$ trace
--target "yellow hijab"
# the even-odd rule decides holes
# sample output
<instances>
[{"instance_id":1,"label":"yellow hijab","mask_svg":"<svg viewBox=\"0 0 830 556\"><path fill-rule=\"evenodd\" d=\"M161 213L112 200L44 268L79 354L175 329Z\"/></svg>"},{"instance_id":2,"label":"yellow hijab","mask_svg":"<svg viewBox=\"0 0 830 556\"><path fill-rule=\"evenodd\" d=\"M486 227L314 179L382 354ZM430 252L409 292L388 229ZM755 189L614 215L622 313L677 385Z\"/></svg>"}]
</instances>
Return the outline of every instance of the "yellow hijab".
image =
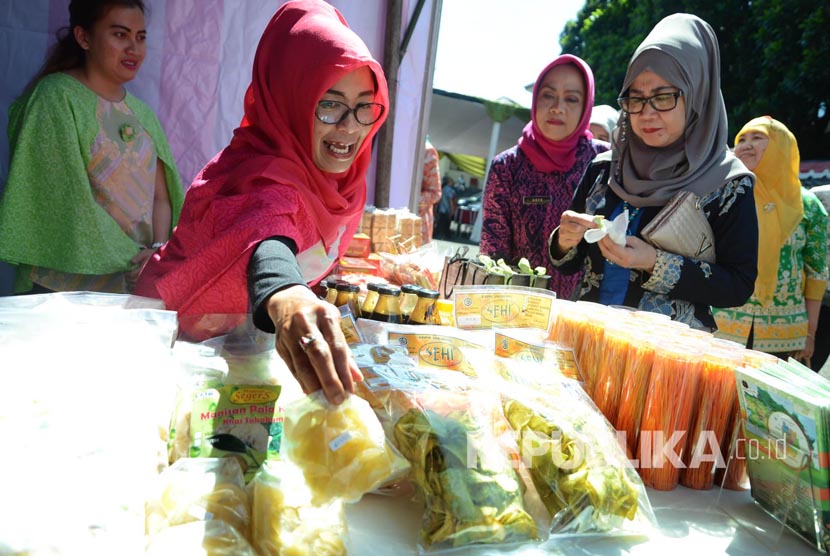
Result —
<instances>
[{"instance_id":1,"label":"yellow hijab","mask_svg":"<svg viewBox=\"0 0 830 556\"><path fill-rule=\"evenodd\" d=\"M742 135L754 131L759 132L769 137L769 143L754 171L756 178L754 193L758 218L759 234L758 274L755 285L754 297L764 306L771 304L778 282L778 273L781 248L793 232L803 217L804 212L799 175L800 156L796 140L786 126L767 115L752 120L745 125L737 135L735 141L736 146Z\"/></svg>"}]
</instances>

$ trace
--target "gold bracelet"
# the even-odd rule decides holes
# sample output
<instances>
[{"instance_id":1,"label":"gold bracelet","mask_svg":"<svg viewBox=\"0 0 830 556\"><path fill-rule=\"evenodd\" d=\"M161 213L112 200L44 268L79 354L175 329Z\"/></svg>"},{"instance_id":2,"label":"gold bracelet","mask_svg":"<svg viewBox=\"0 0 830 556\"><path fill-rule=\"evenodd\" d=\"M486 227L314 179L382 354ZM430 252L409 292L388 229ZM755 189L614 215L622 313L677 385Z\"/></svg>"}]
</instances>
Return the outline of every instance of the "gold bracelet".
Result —
<instances>
[{"instance_id":1,"label":"gold bracelet","mask_svg":"<svg viewBox=\"0 0 830 556\"><path fill-rule=\"evenodd\" d=\"M807 335L807 337L812 339L815 340L815 335L808 332Z\"/></svg>"}]
</instances>

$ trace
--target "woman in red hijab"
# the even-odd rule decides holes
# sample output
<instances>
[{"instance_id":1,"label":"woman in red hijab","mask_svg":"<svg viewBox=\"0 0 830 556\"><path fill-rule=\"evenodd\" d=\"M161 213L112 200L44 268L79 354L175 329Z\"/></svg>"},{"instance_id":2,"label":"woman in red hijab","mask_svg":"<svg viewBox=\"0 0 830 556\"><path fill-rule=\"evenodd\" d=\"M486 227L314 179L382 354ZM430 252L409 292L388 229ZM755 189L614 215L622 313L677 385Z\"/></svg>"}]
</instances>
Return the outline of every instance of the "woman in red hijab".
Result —
<instances>
[{"instance_id":1,"label":"woman in red hijab","mask_svg":"<svg viewBox=\"0 0 830 556\"><path fill-rule=\"evenodd\" d=\"M286 3L277 11L262 35L254 61L252 80L244 99L244 116L229 146L208 163L188 190L179 223L168 243L151 259L140 276L136 294L161 298L169 309L177 310L183 328L190 334L204 336L228 331L226 320L219 329L211 326L216 314L241 315L250 312L257 327L276 333L276 349L307 393L322 387L330 401L338 404L360 375L340 329L338 310L317 297L309 288L325 276L344 251L360 220L366 198L366 174L371 158L371 141L385 119L389 98L382 68L335 8L319 0L299 0Z\"/></svg>"}]
</instances>

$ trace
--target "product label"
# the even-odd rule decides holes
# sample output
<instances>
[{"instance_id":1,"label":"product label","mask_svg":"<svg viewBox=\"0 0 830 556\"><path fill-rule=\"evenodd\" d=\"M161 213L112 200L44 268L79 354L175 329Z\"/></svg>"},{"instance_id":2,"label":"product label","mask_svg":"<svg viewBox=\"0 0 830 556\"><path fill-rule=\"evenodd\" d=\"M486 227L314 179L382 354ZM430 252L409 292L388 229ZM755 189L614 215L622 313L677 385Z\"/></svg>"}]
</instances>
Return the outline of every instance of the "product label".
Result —
<instances>
[{"instance_id":1,"label":"product label","mask_svg":"<svg viewBox=\"0 0 830 556\"><path fill-rule=\"evenodd\" d=\"M190 457L236 457L239 461L247 481L251 479L265 460L279 457L283 420L283 409L276 404L282 387L275 385L225 385L194 391L190 427L191 436Z\"/></svg>"},{"instance_id":2,"label":"product label","mask_svg":"<svg viewBox=\"0 0 830 556\"><path fill-rule=\"evenodd\" d=\"M350 312L343 316L342 311L341 312L340 328L345 337L347 344L351 346L363 343L362 337L356 325L354 317Z\"/></svg>"},{"instance_id":3,"label":"product label","mask_svg":"<svg viewBox=\"0 0 830 556\"><path fill-rule=\"evenodd\" d=\"M459 286L455 294L455 307L457 327L464 329L515 328L513 327L548 329L550 324L552 303L556 296L543 292L534 291L530 289L514 290L503 288L490 289L486 287L469 289L464 291Z\"/></svg>"},{"instance_id":4,"label":"product label","mask_svg":"<svg viewBox=\"0 0 830 556\"><path fill-rule=\"evenodd\" d=\"M329 442L329 446L330 450L334 452L338 450L349 441L352 437L348 431L344 431L344 432L336 437L336 438Z\"/></svg>"},{"instance_id":5,"label":"product label","mask_svg":"<svg viewBox=\"0 0 830 556\"><path fill-rule=\"evenodd\" d=\"M410 355L416 356L419 366L435 367L460 371L470 376L477 376L472 366L465 358L463 352L464 348L481 349L481 346L457 338L433 334L417 334L389 332L389 342L406 347Z\"/></svg>"},{"instance_id":6,"label":"product label","mask_svg":"<svg viewBox=\"0 0 830 556\"><path fill-rule=\"evenodd\" d=\"M576 380L581 380L578 365L575 358L573 349L560 346L528 343L521 340L497 333L496 340L495 354L499 356L548 364L564 376Z\"/></svg>"}]
</instances>

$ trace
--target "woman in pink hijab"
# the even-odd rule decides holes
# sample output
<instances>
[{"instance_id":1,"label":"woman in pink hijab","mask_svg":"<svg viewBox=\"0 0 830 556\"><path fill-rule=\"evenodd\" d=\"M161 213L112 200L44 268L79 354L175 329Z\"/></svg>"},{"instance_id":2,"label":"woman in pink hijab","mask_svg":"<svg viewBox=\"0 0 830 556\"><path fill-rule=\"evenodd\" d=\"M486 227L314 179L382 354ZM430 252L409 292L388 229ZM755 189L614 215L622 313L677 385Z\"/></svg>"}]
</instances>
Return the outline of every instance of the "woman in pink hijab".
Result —
<instances>
[{"instance_id":1,"label":"woman in pink hijab","mask_svg":"<svg viewBox=\"0 0 830 556\"><path fill-rule=\"evenodd\" d=\"M384 121L388 104L387 84L381 67L334 7L317 0L295 0L282 5L265 29L255 55L252 80L244 98L244 116L229 146L208 163L188 190L179 223L168 243L153 258L141 273L136 294L161 298L169 309L177 310L183 329L194 338L228 331L228 322L212 328L216 314L243 315L251 311L256 327L276 333L276 349L307 393L322 387L329 400L338 404L360 376L340 329L338 309L319 299L309 288L329 272L358 226L366 198L365 176L371 157L371 141Z\"/></svg>"},{"instance_id":2,"label":"woman in pink hijab","mask_svg":"<svg viewBox=\"0 0 830 556\"><path fill-rule=\"evenodd\" d=\"M594 79L590 67L577 56L566 54L559 56L541 71L534 86L530 121L525 127L517 145L495 157L490 167L483 199L483 214L480 252L496 259L502 258L510 264L516 264L522 258L528 258L531 267L548 266L547 241L549 230L558 226L562 212L569 207L575 190L594 157L610 148L606 143L595 140L588 128L594 102ZM568 298L576 286L579 276L571 276L552 271L549 286L559 297Z\"/></svg>"}]
</instances>

